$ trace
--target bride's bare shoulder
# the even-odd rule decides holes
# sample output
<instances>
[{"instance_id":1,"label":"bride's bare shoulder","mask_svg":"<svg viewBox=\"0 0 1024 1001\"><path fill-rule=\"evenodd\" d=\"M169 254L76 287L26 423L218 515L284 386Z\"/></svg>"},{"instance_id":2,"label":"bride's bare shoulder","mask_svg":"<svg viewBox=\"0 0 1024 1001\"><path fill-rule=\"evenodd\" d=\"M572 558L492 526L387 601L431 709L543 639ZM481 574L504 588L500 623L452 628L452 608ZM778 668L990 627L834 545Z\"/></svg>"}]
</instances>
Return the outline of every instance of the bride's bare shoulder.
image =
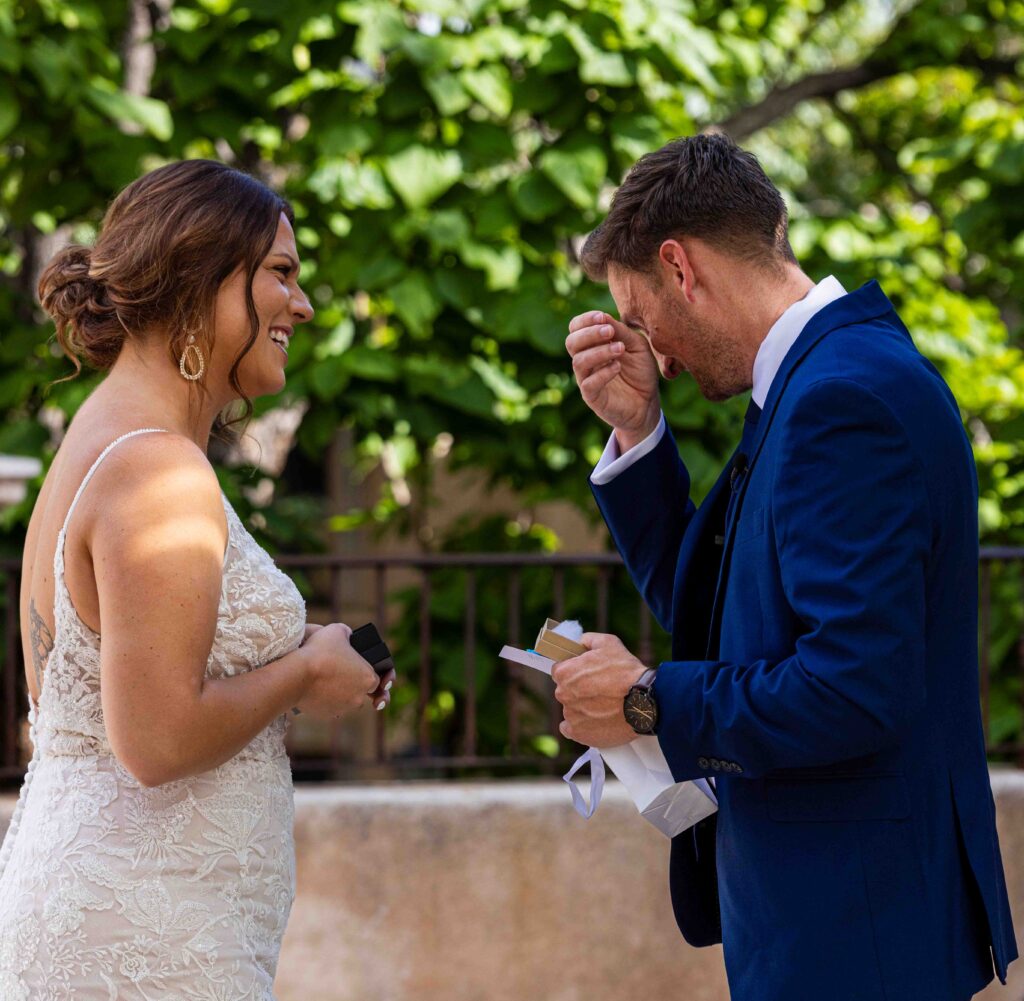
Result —
<instances>
[{"instance_id":1,"label":"bride's bare shoulder","mask_svg":"<svg viewBox=\"0 0 1024 1001\"><path fill-rule=\"evenodd\" d=\"M90 512L83 519L88 525L87 534L94 539L105 532L139 532L173 524L177 534L187 525L208 531L211 524L218 527L218 535L226 539L227 529L220 486L215 472L203 450L186 436L166 431L155 431L131 436L118 442L96 469L94 481L82 496Z\"/></svg>"}]
</instances>

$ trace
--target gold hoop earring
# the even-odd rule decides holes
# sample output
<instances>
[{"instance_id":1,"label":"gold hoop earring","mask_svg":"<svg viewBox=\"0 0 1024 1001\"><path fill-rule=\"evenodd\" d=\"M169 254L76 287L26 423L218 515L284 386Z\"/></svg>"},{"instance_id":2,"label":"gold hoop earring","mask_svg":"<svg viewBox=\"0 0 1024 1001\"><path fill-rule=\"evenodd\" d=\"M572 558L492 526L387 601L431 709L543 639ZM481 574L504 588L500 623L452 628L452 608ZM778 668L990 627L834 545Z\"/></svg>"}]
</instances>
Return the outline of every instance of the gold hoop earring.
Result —
<instances>
[{"instance_id":1,"label":"gold hoop earring","mask_svg":"<svg viewBox=\"0 0 1024 1001\"><path fill-rule=\"evenodd\" d=\"M181 356L179 366L180 372L183 377L190 381L195 381L201 378L205 370L205 361L201 350L195 343L195 338L194 334L190 334L185 348ZM192 369L197 367L198 371L186 371L186 359L189 355L190 351L195 352L195 357L199 360L194 364L189 364Z\"/></svg>"}]
</instances>

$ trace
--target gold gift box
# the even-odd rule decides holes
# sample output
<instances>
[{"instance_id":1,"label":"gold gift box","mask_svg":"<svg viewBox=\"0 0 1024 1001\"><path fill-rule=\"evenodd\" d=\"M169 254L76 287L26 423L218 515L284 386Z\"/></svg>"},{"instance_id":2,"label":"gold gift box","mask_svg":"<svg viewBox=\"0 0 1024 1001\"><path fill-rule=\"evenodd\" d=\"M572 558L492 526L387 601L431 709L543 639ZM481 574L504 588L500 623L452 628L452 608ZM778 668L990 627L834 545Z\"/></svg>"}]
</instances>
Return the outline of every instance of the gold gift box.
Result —
<instances>
[{"instance_id":1,"label":"gold gift box","mask_svg":"<svg viewBox=\"0 0 1024 1001\"><path fill-rule=\"evenodd\" d=\"M576 642L552 631L560 624L557 620L548 618L541 630L533 647L535 652L553 661L558 662L575 657L585 652L587 648Z\"/></svg>"}]
</instances>

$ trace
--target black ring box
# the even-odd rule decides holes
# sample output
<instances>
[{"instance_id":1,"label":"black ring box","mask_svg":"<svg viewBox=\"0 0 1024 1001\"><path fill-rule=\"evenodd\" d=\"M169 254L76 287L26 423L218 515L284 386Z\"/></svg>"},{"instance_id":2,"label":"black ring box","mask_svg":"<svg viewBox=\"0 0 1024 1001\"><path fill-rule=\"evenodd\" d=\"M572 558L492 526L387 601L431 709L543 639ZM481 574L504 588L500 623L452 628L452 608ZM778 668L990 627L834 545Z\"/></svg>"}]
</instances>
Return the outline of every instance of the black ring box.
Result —
<instances>
[{"instance_id":1,"label":"black ring box","mask_svg":"<svg viewBox=\"0 0 1024 1001\"><path fill-rule=\"evenodd\" d=\"M374 623L368 623L351 632L350 642L354 650L367 660L379 677L383 678L387 673L395 668L391 652L381 637ZM300 714L299 708L293 708L292 713L296 715Z\"/></svg>"},{"instance_id":2,"label":"black ring box","mask_svg":"<svg viewBox=\"0 0 1024 1001\"><path fill-rule=\"evenodd\" d=\"M354 650L370 663L377 674L382 677L395 668L390 650L381 637L374 623L368 623L351 632L350 642Z\"/></svg>"}]
</instances>

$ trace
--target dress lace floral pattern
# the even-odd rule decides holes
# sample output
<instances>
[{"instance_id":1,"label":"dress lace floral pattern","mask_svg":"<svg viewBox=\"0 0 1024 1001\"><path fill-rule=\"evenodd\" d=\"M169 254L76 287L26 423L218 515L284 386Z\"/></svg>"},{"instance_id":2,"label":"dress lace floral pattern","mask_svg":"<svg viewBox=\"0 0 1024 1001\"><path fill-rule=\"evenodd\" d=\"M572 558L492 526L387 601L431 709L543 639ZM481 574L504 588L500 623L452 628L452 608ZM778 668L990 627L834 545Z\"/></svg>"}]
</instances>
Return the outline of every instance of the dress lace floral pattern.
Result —
<instances>
[{"instance_id":1,"label":"dress lace floral pattern","mask_svg":"<svg viewBox=\"0 0 1024 1001\"><path fill-rule=\"evenodd\" d=\"M294 889L293 790L284 737L287 717L280 717L231 760L201 775L151 788L140 785L113 756L105 732L100 694L100 637L79 619L64 583L64 536L78 497L108 451L127 436L162 429L132 431L105 448L79 488L60 533L54 558L55 636L37 708L30 705L29 720L35 752L0 854L0 1001L272 1001L272 984ZM300 646L305 629L305 603L296 588L252 538L222 494L229 531L216 633L206 669L207 677L223 677L254 670Z\"/></svg>"}]
</instances>

